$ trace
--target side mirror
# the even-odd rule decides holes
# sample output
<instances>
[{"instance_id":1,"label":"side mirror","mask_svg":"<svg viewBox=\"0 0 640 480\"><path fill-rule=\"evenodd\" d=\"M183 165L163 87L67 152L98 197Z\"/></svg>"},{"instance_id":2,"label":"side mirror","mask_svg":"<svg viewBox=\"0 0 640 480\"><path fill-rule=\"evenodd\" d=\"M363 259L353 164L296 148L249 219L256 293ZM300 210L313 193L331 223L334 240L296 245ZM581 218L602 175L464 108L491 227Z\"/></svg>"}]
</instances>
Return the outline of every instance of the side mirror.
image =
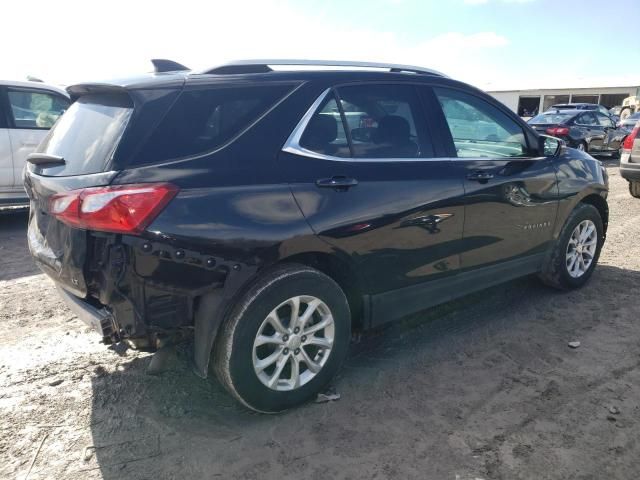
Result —
<instances>
[{"instance_id":1,"label":"side mirror","mask_svg":"<svg viewBox=\"0 0 640 480\"><path fill-rule=\"evenodd\" d=\"M563 140L553 137L545 135L540 135L538 139L538 150L540 155L547 157L555 157L559 156L565 144Z\"/></svg>"}]
</instances>

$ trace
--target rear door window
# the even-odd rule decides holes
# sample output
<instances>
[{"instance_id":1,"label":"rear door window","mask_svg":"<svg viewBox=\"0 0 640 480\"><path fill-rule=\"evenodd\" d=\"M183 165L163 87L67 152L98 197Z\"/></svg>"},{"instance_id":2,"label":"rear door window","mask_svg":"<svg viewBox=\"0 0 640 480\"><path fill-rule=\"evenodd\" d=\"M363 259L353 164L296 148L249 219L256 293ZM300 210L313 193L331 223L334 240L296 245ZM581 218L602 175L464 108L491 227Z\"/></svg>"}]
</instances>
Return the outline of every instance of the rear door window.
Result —
<instances>
[{"instance_id":1,"label":"rear door window","mask_svg":"<svg viewBox=\"0 0 640 480\"><path fill-rule=\"evenodd\" d=\"M63 96L41 90L27 90L9 89L7 93L9 106L10 114L14 128L23 129L50 129L64 111L68 108L70 101Z\"/></svg>"},{"instance_id":2,"label":"rear door window","mask_svg":"<svg viewBox=\"0 0 640 480\"><path fill-rule=\"evenodd\" d=\"M47 168L47 175L73 175L97 173L104 170L112 156L127 125L134 107L128 95L124 94L93 94L80 97L77 101L73 103L46 136L37 151L63 157L66 163L64 166L56 166Z\"/></svg>"},{"instance_id":3,"label":"rear door window","mask_svg":"<svg viewBox=\"0 0 640 480\"><path fill-rule=\"evenodd\" d=\"M463 158L496 158L525 157L529 156L528 147L523 130L519 124L497 108L481 98L458 90L443 88L435 88L434 91L440 103L455 145L457 156Z\"/></svg>"},{"instance_id":4,"label":"rear door window","mask_svg":"<svg viewBox=\"0 0 640 480\"><path fill-rule=\"evenodd\" d=\"M360 85L341 87L337 89L342 105L347 126L351 138L354 158L418 158L426 156L433 157L433 151L425 130L422 126L420 101L413 85L381 84L379 85Z\"/></svg>"},{"instance_id":5,"label":"rear door window","mask_svg":"<svg viewBox=\"0 0 640 480\"><path fill-rule=\"evenodd\" d=\"M186 157L214 150L222 146L249 126L292 89L293 85L269 85L263 86L195 88L183 91L146 143L136 155L132 163L139 164L152 163L166 160Z\"/></svg>"},{"instance_id":6,"label":"rear door window","mask_svg":"<svg viewBox=\"0 0 640 480\"><path fill-rule=\"evenodd\" d=\"M300 147L326 155L359 159L404 159L433 157L433 148L422 115L421 104L414 85L378 84L365 84L339 87L328 96L307 125L300 141Z\"/></svg>"}]
</instances>

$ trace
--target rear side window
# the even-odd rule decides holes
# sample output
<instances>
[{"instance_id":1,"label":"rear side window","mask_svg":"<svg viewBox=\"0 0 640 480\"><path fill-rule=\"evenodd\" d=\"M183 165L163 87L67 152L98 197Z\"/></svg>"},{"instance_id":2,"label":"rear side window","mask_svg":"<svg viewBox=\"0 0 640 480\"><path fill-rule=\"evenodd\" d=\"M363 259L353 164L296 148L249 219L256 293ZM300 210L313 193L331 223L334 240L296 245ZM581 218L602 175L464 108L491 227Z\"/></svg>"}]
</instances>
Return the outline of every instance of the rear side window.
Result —
<instances>
[{"instance_id":1,"label":"rear side window","mask_svg":"<svg viewBox=\"0 0 640 480\"><path fill-rule=\"evenodd\" d=\"M12 89L7 92L9 103L10 113L14 127L20 129L47 129L51 128L61 114L68 108L70 101L66 98L62 96L40 90L14 90Z\"/></svg>"},{"instance_id":2,"label":"rear side window","mask_svg":"<svg viewBox=\"0 0 640 480\"><path fill-rule=\"evenodd\" d=\"M271 85L267 86L235 87L224 87L184 90L148 140L135 157L135 164L150 163L189 156L213 150L223 145L256 120L286 94L292 89L292 85Z\"/></svg>"},{"instance_id":3,"label":"rear side window","mask_svg":"<svg viewBox=\"0 0 640 480\"><path fill-rule=\"evenodd\" d=\"M340 157L348 157L352 155L354 159L404 159L430 157L434 154L422 119L421 105L414 86L410 85L378 84L365 84L337 88L337 98L332 93L316 112L306 127L300 141L300 147L322 154ZM340 99L338 105L336 98Z\"/></svg>"},{"instance_id":4,"label":"rear side window","mask_svg":"<svg viewBox=\"0 0 640 480\"><path fill-rule=\"evenodd\" d=\"M524 133L520 125L513 120L507 115L489 103L475 96L457 90L435 87L434 91L441 105L455 145L457 156L463 158L503 158L528 156L528 150Z\"/></svg>"},{"instance_id":5,"label":"rear side window","mask_svg":"<svg viewBox=\"0 0 640 480\"><path fill-rule=\"evenodd\" d=\"M77 101L73 103L50 131L38 148L38 152L42 152L63 157L66 163L63 167L53 167L47 170L55 171L54 175L72 175L98 173L104 170L112 155L127 125L133 109L129 96L125 94L93 94L80 97Z\"/></svg>"}]
</instances>

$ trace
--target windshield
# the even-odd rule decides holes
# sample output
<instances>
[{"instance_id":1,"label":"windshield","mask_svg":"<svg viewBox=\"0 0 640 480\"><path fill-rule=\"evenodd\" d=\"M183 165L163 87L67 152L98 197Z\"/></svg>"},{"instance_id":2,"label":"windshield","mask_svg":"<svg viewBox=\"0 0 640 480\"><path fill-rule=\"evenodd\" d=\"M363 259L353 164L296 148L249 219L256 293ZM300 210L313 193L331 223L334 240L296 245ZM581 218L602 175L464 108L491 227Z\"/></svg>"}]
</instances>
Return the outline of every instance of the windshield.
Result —
<instances>
[{"instance_id":1,"label":"windshield","mask_svg":"<svg viewBox=\"0 0 640 480\"><path fill-rule=\"evenodd\" d=\"M47 175L63 176L96 173L103 171L111 157L126 127L133 110L130 98L126 95L120 94L96 94L84 96L71 105L68 109L60 118L43 141L37 151L63 157L66 165L47 168Z\"/></svg>"},{"instance_id":2,"label":"windshield","mask_svg":"<svg viewBox=\"0 0 640 480\"><path fill-rule=\"evenodd\" d=\"M529 120L528 123L533 124L555 124L564 123L574 116L573 114L553 113L543 113Z\"/></svg>"}]
</instances>

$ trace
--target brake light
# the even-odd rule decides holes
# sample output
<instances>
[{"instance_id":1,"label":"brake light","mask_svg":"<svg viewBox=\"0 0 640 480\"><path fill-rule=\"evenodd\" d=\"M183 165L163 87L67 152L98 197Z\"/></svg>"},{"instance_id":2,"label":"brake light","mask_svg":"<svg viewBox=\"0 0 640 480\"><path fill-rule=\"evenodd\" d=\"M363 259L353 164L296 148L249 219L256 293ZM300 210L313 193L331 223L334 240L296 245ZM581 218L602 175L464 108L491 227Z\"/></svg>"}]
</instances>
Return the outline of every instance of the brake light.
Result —
<instances>
[{"instance_id":1,"label":"brake light","mask_svg":"<svg viewBox=\"0 0 640 480\"><path fill-rule=\"evenodd\" d=\"M623 150L628 150L630 151L632 149L633 143L636 138L640 132L640 122L638 122L635 126L631 132L625 139L623 143Z\"/></svg>"},{"instance_id":2,"label":"brake light","mask_svg":"<svg viewBox=\"0 0 640 480\"><path fill-rule=\"evenodd\" d=\"M143 231L155 218L158 214L178 192L178 188L170 184L162 183L160 184L141 184L86 188L52 196L49 203L49 210L51 214L64 223L77 228L118 233L137 234Z\"/></svg>"},{"instance_id":3,"label":"brake light","mask_svg":"<svg viewBox=\"0 0 640 480\"><path fill-rule=\"evenodd\" d=\"M569 133L569 128L567 127L553 127L545 129L548 135L555 136L568 135Z\"/></svg>"}]
</instances>

